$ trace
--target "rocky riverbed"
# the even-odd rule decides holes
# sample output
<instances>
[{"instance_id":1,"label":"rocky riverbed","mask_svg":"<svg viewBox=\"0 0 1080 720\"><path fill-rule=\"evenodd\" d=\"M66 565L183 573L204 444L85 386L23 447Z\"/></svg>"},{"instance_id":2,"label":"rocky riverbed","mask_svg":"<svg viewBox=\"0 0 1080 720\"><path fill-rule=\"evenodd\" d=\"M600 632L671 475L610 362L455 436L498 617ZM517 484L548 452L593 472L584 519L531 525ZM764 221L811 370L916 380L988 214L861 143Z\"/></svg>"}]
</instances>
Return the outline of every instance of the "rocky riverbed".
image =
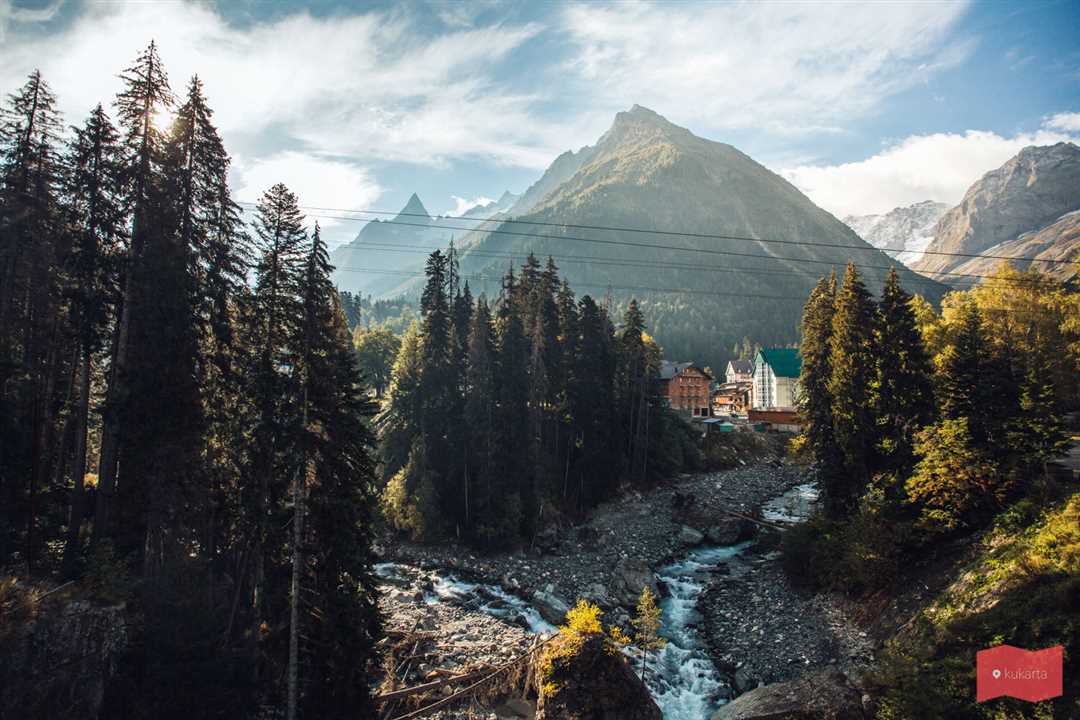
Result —
<instances>
[{"instance_id":1,"label":"rocky riverbed","mask_svg":"<svg viewBox=\"0 0 1080 720\"><path fill-rule=\"evenodd\" d=\"M540 535L531 551L484 556L462 547L388 543L381 549L384 560L415 569L422 577L391 585L383 604L392 626L408 629L415 623L438 633L447 648L438 650L438 666L417 667L413 679L465 669L469 661L494 663L525 650L535 633L559 622L568 606L580 596L597 602L605 611L605 621L626 624L641 585L652 582L663 597L673 589L656 582L656 572L700 549L751 540L758 526L723 512L757 515L764 504L786 493L797 500L805 500L807 478L801 469L772 460L718 473L686 476L646 494L631 493L597 508L586 523L574 527L552 528ZM712 684L713 703L764 684L793 679L811 670L858 667L872 660L872 643L861 630L851 625L831 597L805 595L788 583L775 555L750 545L750 550L734 553L709 572L688 629L697 634L724 679ZM441 717L528 717L527 708L519 705L492 710L458 709ZM763 516L781 520L784 511L774 502Z\"/></svg>"}]
</instances>

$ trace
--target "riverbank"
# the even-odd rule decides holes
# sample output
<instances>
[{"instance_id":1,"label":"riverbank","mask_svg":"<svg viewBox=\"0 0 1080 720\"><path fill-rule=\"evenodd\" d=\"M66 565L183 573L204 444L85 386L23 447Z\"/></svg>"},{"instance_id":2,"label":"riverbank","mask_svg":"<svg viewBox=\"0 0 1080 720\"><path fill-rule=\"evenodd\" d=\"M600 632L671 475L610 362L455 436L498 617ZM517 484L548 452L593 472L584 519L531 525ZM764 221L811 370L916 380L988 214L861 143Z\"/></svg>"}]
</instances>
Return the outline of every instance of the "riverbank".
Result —
<instances>
[{"instance_id":1,"label":"riverbank","mask_svg":"<svg viewBox=\"0 0 1080 720\"><path fill-rule=\"evenodd\" d=\"M648 493L632 493L596 508L584 524L546 531L532 550L483 556L461 546L429 546L406 543L388 544L380 550L385 561L413 568L417 576L388 593L383 608L401 630L415 623L436 630L449 651L435 650L440 664L415 675L465 670L468 660L495 663L528 647L530 632L561 621L561 613L578 598L589 598L605 610L605 621L626 625L641 585L660 576L657 588L662 597L681 592L679 564L693 561L694 555L744 542L739 552L726 552L705 572L691 572L696 587L688 597L666 599L668 606L681 605L686 631L699 637L702 650L719 672L719 678L700 675L706 707L763 684L793 679L808 671L831 667L851 672L873 661L872 639L850 623L833 597L808 595L789 584L768 541L754 542L759 526L725 513L760 515L779 519L776 508L805 501L808 486L804 470L775 459L727 471L682 477ZM496 715L477 709L446 717L525 717L505 708ZM547 617L537 619L534 607ZM469 652L453 652L459 645ZM526 618L523 608L535 613Z\"/></svg>"}]
</instances>

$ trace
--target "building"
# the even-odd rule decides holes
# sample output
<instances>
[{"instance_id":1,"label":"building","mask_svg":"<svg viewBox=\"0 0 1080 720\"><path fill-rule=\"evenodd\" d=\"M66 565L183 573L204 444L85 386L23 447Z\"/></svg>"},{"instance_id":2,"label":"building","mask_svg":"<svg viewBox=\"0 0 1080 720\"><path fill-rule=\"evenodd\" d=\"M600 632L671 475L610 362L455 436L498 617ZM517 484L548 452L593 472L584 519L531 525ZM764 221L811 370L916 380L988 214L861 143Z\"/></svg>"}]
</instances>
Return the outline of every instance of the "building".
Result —
<instances>
[{"instance_id":1,"label":"building","mask_svg":"<svg viewBox=\"0 0 1080 720\"><path fill-rule=\"evenodd\" d=\"M751 407L755 410L782 410L793 411L797 405L798 382L801 366L801 356L796 348L762 348L755 358L753 372L752 401Z\"/></svg>"},{"instance_id":2,"label":"building","mask_svg":"<svg viewBox=\"0 0 1080 720\"><path fill-rule=\"evenodd\" d=\"M747 383L751 383L753 378L753 362L750 360L732 360L727 363L725 374L725 384Z\"/></svg>"},{"instance_id":3,"label":"building","mask_svg":"<svg viewBox=\"0 0 1080 720\"><path fill-rule=\"evenodd\" d=\"M713 414L718 416L745 413L749 407L752 382L748 381L724 383L720 385L713 391L712 400Z\"/></svg>"},{"instance_id":4,"label":"building","mask_svg":"<svg viewBox=\"0 0 1080 720\"><path fill-rule=\"evenodd\" d=\"M656 382L658 394L665 399L671 408L688 413L693 417L709 417L711 401L710 392L711 376L702 369L690 362L678 363L663 360Z\"/></svg>"}]
</instances>

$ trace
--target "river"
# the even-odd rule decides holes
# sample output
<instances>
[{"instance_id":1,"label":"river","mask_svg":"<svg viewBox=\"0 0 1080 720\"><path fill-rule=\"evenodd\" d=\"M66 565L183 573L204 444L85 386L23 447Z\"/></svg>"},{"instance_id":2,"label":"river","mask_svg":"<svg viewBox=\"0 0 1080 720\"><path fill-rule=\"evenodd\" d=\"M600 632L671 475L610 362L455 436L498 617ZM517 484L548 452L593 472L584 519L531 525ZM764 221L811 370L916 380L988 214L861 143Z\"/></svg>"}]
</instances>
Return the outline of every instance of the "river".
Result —
<instances>
[{"instance_id":1,"label":"river","mask_svg":"<svg viewBox=\"0 0 1080 720\"><path fill-rule=\"evenodd\" d=\"M707 720L730 696L730 682L711 660L700 631L702 617L697 610L698 598L707 585L719 576L722 565L729 565L725 572L738 571L740 555L752 544L748 542L729 546L699 546L691 549L680 559L656 569L656 576L668 589L660 604L663 611L661 633L668 643L647 662L646 683L666 720ZM382 563L375 567L377 575L390 583L418 588L427 604L449 603L485 613L529 629L533 633L546 635L557 632L557 628L543 619L538 611L526 601L494 585L463 580L450 573L432 573L396 563ZM795 487L762 506L763 517L772 521L796 522L805 519L817 498L816 487L809 484Z\"/></svg>"}]
</instances>

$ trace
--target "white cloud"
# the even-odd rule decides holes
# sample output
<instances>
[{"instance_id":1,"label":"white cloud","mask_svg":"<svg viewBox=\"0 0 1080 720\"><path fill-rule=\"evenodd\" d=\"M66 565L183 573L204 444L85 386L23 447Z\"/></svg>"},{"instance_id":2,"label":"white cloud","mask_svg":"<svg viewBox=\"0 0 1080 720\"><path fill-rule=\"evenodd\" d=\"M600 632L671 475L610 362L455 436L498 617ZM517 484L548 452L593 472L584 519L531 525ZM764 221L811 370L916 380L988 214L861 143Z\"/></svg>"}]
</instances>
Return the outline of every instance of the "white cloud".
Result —
<instances>
[{"instance_id":1,"label":"white cloud","mask_svg":"<svg viewBox=\"0 0 1080 720\"><path fill-rule=\"evenodd\" d=\"M480 196L470 199L465 198L454 195L451 195L451 199L455 202L455 207L448 211L447 215L454 216L460 216L475 207L490 204L496 200L485 196Z\"/></svg>"},{"instance_id":2,"label":"white cloud","mask_svg":"<svg viewBox=\"0 0 1080 720\"><path fill-rule=\"evenodd\" d=\"M171 1L167 3L95 3L84 5L69 26L50 35L11 33L0 56L0 87L10 89L20 85L29 71L38 66L59 96L69 121L79 123L98 101L109 103L120 86L116 76L153 37L157 42L175 91L181 92L191 74L199 73L225 141L243 138L245 151L260 143L281 147L303 147L316 153L348 154L360 160L373 159L437 164L453 157L480 156L506 165L543 167L561 147L552 128L540 129L527 110L534 97L508 92L491 77L499 62L542 30L537 24L499 25L451 29L433 37L421 33L404 12L372 12L316 18L302 11L278 20L241 27L230 25L210 5ZM12 25L11 11L0 14L0 28Z\"/></svg>"},{"instance_id":3,"label":"white cloud","mask_svg":"<svg viewBox=\"0 0 1080 720\"><path fill-rule=\"evenodd\" d=\"M953 38L956 23L965 12L968 3L868 3L843 5L799 3L717 3L691 4L624 2L613 4L577 4L563 12L563 28L578 48L569 69L588 84L590 91L620 107L636 102L652 107L676 122L708 128L758 128L785 133L835 131L851 117L873 111L883 99L931 78L939 71L962 62L974 48L971 41Z\"/></svg>"},{"instance_id":4,"label":"white cloud","mask_svg":"<svg viewBox=\"0 0 1080 720\"><path fill-rule=\"evenodd\" d=\"M281 182L297 195L302 206L337 208L368 208L373 206L383 190L367 170L341 161L313 156L291 151L276 153L268 158L246 162L240 158L234 169L237 200L246 203L256 203L260 196L274 184ZM351 228L355 223L319 215L309 218L309 225L317 219L322 227L329 229L346 222Z\"/></svg>"},{"instance_id":5,"label":"white cloud","mask_svg":"<svg viewBox=\"0 0 1080 720\"><path fill-rule=\"evenodd\" d=\"M1064 112L1053 115L1045 120L1045 126L1053 129L1070 132L1080 132L1080 113L1076 112Z\"/></svg>"},{"instance_id":6,"label":"white cloud","mask_svg":"<svg viewBox=\"0 0 1080 720\"><path fill-rule=\"evenodd\" d=\"M963 133L942 133L912 136L865 160L830 166L803 165L781 170L781 174L807 194L815 203L837 216L876 214L924 200L958 204L966 191L979 177L1003 164L1025 147L1080 139L1054 129L1062 126L1048 123L1035 132L1005 137L989 131L969 130Z\"/></svg>"}]
</instances>

